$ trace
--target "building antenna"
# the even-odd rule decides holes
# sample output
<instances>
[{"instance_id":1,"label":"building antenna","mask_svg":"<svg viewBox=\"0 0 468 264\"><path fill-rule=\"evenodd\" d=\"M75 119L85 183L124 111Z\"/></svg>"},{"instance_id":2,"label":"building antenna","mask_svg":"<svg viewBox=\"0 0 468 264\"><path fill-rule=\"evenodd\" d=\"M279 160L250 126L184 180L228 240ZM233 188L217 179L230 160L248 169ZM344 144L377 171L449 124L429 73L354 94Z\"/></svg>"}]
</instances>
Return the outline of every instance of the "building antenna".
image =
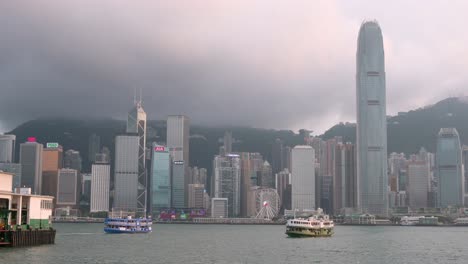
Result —
<instances>
[{"instance_id":1,"label":"building antenna","mask_svg":"<svg viewBox=\"0 0 468 264\"><path fill-rule=\"evenodd\" d=\"M139 93L139 102L138 102L141 106L142 98L142 89L140 86Z\"/></svg>"},{"instance_id":2,"label":"building antenna","mask_svg":"<svg viewBox=\"0 0 468 264\"><path fill-rule=\"evenodd\" d=\"M133 98L134 104L135 106L137 102L136 99L136 88L134 88L134 95Z\"/></svg>"}]
</instances>

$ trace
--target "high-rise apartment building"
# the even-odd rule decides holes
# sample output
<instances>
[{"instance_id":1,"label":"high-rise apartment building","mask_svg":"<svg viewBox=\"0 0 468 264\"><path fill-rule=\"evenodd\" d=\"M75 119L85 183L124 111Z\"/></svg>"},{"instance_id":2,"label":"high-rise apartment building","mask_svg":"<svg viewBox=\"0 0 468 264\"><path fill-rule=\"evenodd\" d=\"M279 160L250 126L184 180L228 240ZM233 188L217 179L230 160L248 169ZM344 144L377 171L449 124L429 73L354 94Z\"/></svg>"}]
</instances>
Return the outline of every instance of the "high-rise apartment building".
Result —
<instances>
[{"instance_id":1,"label":"high-rise apartment building","mask_svg":"<svg viewBox=\"0 0 468 264\"><path fill-rule=\"evenodd\" d=\"M14 135L0 135L0 163L14 163L15 155L15 148L16 136Z\"/></svg>"},{"instance_id":2,"label":"high-rise apartment building","mask_svg":"<svg viewBox=\"0 0 468 264\"><path fill-rule=\"evenodd\" d=\"M116 136L114 173L114 200L113 209L119 210L137 211L138 184L139 168L138 164L139 152L139 136L135 134L131 134L127 135L122 135Z\"/></svg>"},{"instance_id":3,"label":"high-rise apartment building","mask_svg":"<svg viewBox=\"0 0 468 264\"><path fill-rule=\"evenodd\" d=\"M151 188L151 201L152 211L155 212L162 208L171 208L171 162L169 151L167 147L154 143L153 142L152 149L152 156L150 176Z\"/></svg>"},{"instance_id":4,"label":"high-rise apartment building","mask_svg":"<svg viewBox=\"0 0 468 264\"><path fill-rule=\"evenodd\" d=\"M20 153L21 175L21 187L30 187L34 194L42 194L42 163L43 145L36 142L34 138L30 138L29 141L20 145Z\"/></svg>"},{"instance_id":5,"label":"high-rise apartment building","mask_svg":"<svg viewBox=\"0 0 468 264\"><path fill-rule=\"evenodd\" d=\"M76 170L80 173L82 169L82 160L80 152L72 149L69 149L71 150L67 150L64 154L63 161L63 166L64 168L68 168Z\"/></svg>"},{"instance_id":6,"label":"high-rise apartment building","mask_svg":"<svg viewBox=\"0 0 468 264\"><path fill-rule=\"evenodd\" d=\"M387 189L388 184L387 175L387 136L386 103L385 71L384 52L382 32L379 25L376 21L367 21L362 24L359 33L356 58L357 62L356 84L357 128L357 170L359 186L358 192L359 194L358 201L359 205L363 212L372 214L385 216L388 214Z\"/></svg>"},{"instance_id":7,"label":"high-rise apartment building","mask_svg":"<svg viewBox=\"0 0 468 264\"><path fill-rule=\"evenodd\" d=\"M214 198L228 198L228 212L229 217L236 217L240 215L240 207L241 185L241 165L240 156L235 154L229 154L225 156L215 156L213 164L214 188Z\"/></svg>"},{"instance_id":8,"label":"high-rise apartment building","mask_svg":"<svg viewBox=\"0 0 468 264\"><path fill-rule=\"evenodd\" d=\"M441 128L438 134L437 141L436 164L438 187L437 199L439 207L456 206L463 206L464 202L464 180L462 167L462 154L459 134L455 128Z\"/></svg>"},{"instance_id":9,"label":"high-rise apartment building","mask_svg":"<svg viewBox=\"0 0 468 264\"><path fill-rule=\"evenodd\" d=\"M296 210L315 209L315 155L313 147L308 146L295 146L292 151L292 199L292 210Z\"/></svg>"},{"instance_id":10,"label":"high-rise apartment building","mask_svg":"<svg viewBox=\"0 0 468 264\"><path fill-rule=\"evenodd\" d=\"M92 165L91 172L91 183L90 206L90 212L109 212L109 204L110 182L110 165L105 163L96 163Z\"/></svg>"}]
</instances>

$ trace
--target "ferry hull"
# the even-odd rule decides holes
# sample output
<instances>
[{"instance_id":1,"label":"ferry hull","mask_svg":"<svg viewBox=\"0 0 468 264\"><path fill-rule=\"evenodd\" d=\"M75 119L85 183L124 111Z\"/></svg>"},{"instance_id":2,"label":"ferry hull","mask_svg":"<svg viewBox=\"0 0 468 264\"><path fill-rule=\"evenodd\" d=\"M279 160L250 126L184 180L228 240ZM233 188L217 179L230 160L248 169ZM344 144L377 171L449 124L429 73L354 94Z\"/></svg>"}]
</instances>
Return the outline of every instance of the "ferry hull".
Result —
<instances>
[{"instance_id":1,"label":"ferry hull","mask_svg":"<svg viewBox=\"0 0 468 264\"><path fill-rule=\"evenodd\" d=\"M312 231L308 229L303 229L299 230L287 230L286 233L289 237L331 237L333 234L333 230L331 229L320 229L312 230Z\"/></svg>"},{"instance_id":2,"label":"ferry hull","mask_svg":"<svg viewBox=\"0 0 468 264\"><path fill-rule=\"evenodd\" d=\"M130 234L139 233L149 233L152 231L150 230L124 230L113 228L104 228L104 230L106 233L113 234L119 234L126 233Z\"/></svg>"}]
</instances>

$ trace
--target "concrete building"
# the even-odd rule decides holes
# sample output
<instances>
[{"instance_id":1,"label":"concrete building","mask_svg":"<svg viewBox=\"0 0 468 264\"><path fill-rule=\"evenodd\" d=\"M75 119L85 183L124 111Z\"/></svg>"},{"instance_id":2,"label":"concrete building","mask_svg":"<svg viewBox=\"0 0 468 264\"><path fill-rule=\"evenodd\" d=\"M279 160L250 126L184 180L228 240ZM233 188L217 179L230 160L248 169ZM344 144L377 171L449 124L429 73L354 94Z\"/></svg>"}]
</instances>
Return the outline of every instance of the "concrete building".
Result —
<instances>
[{"instance_id":1,"label":"concrete building","mask_svg":"<svg viewBox=\"0 0 468 264\"><path fill-rule=\"evenodd\" d=\"M464 206L464 182L462 160L462 154L459 134L455 128L442 128L439 132L437 139L436 166L438 183L438 188L437 199L439 207L456 206Z\"/></svg>"},{"instance_id":2,"label":"concrete building","mask_svg":"<svg viewBox=\"0 0 468 264\"><path fill-rule=\"evenodd\" d=\"M15 161L15 148L16 136L14 135L0 135L0 163L14 163Z\"/></svg>"},{"instance_id":3,"label":"concrete building","mask_svg":"<svg viewBox=\"0 0 468 264\"><path fill-rule=\"evenodd\" d=\"M70 207L72 208L77 206L78 202L78 174L76 170L72 169L60 169L58 175L57 185L57 189L56 206L59 207Z\"/></svg>"},{"instance_id":4,"label":"concrete building","mask_svg":"<svg viewBox=\"0 0 468 264\"><path fill-rule=\"evenodd\" d=\"M32 229L48 229L51 225L50 218L52 214L53 206L53 197L47 196L31 195L31 188L19 188L14 192L12 192L13 186L13 175L4 172L0 172L0 216L2 224L7 226L15 226L22 225L22 228L26 229L26 224ZM25 208L21 210L16 210L19 208Z\"/></svg>"},{"instance_id":5,"label":"concrete building","mask_svg":"<svg viewBox=\"0 0 468 264\"><path fill-rule=\"evenodd\" d=\"M42 194L42 163L43 145L36 142L34 138L28 138L29 141L20 145L20 151L21 177L21 186L24 187L30 188L34 194Z\"/></svg>"},{"instance_id":6,"label":"concrete building","mask_svg":"<svg viewBox=\"0 0 468 264\"><path fill-rule=\"evenodd\" d=\"M357 62L356 84L357 128L357 155L358 193L358 204L363 212L376 215L387 216L388 212L387 173L387 136L386 103L385 71L384 52L382 32L379 25L376 21L367 21L362 24L359 33L356 58Z\"/></svg>"},{"instance_id":7,"label":"concrete building","mask_svg":"<svg viewBox=\"0 0 468 264\"><path fill-rule=\"evenodd\" d=\"M417 160L415 161L409 161L407 166L408 182L407 189L407 193L409 201L409 206L414 209L428 207L428 193L430 189L430 171L429 164L425 161Z\"/></svg>"},{"instance_id":8,"label":"concrete building","mask_svg":"<svg viewBox=\"0 0 468 264\"><path fill-rule=\"evenodd\" d=\"M7 173L13 175L13 189L22 187L21 186L21 164L11 163L0 163L0 171L6 172Z\"/></svg>"},{"instance_id":9,"label":"concrete building","mask_svg":"<svg viewBox=\"0 0 468 264\"><path fill-rule=\"evenodd\" d=\"M139 142L139 136L135 134L131 134L127 135L120 135L116 137L114 175L114 200L113 209L117 210L132 211L137 211L138 183L138 178L139 172L138 168Z\"/></svg>"},{"instance_id":10,"label":"concrete building","mask_svg":"<svg viewBox=\"0 0 468 264\"><path fill-rule=\"evenodd\" d=\"M109 207L110 199L109 201L110 185L110 165L104 163L100 164L92 164L91 181L90 208L90 212L109 212Z\"/></svg>"},{"instance_id":11,"label":"concrete building","mask_svg":"<svg viewBox=\"0 0 468 264\"><path fill-rule=\"evenodd\" d=\"M58 175L58 171L62 168L63 162L63 148L57 143L47 143L45 148L43 150L42 175L42 194L50 196L57 197Z\"/></svg>"},{"instance_id":12,"label":"concrete building","mask_svg":"<svg viewBox=\"0 0 468 264\"><path fill-rule=\"evenodd\" d=\"M152 148L152 156L150 176L151 190L151 201L152 211L155 212L160 208L171 208L171 162L169 151L167 147L153 143Z\"/></svg>"},{"instance_id":13,"label":"concrete building","mask_svg":"<svg viewBox=\"0 0 468 264\"><path fill-rule=\"evenodd\" d=\"M292 190L292 210L300 210L315 209L315 170L314 166L315 160L315 156L314 149L309 146L295 146L292 151Z\"/></svg>"},{"instance_id":14,"label":"concrete building","mask_svg":"<svg viewBox=\"0 0 468 264\"><path fill-rule=\"evenodd\" d=\"M229 154L225 156L215 156L213 164L214 186L214 198L228 198L228 217L238 217L240 214L240 207L241 185L241 167L240 156L236 154Z\"/></svg>"},{"instance_id":15,"label":"concrete building","mask_svg":"<svg viewBox=\"0 0 468 264\"><path fill-rule=\"evenodd\" d=\"M211 201L211 217L216 218L227 218L228 216L228 198L212 198Z\"/></svg>"},{"instance_id":16,"label":"concrete building","mask_svg":"<svg viewBox=\"0 0 468 264\"><path fill-rule=\"evenodd\" d=\"M189 184L188 187L188 207L191 208L204 208L205 200L204 202L205 186L202 184Z\"/></svg>"}]
</instances>

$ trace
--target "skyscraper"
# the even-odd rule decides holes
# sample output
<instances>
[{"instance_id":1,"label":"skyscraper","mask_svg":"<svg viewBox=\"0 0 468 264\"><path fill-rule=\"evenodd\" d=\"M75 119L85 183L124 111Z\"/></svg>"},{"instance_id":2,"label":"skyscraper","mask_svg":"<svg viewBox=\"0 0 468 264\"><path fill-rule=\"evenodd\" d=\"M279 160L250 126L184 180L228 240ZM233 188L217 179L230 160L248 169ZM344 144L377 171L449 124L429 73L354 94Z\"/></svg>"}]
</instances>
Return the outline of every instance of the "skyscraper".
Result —
<instances>
[{"instance_id":1,"label":"skyscraper","mask_svg":"<svg viewBox=\"0 0 468 264\"><path fill-rule=\"evenodd\" d=\"M138 150L138 172L137 197L137 209L140 211L147 211L147 188L150 186L147 186L146 156L146 123L147 119L146 114L142 107L141 97L139 101L135 101L135 105L128 114L127 124L127 128L126 130L127 134L136 134L138 137L138 144L137 142Z\"/></svg>"},{"instance_id":2,"label":"skyscraper","mask_svg":"<svg viewBox=\"0 0 468 264\"><path fill-rule=\"evenodd\" d=\"M188 195L188 207L191 208L204 208L204 196L205 186L202 184L189 184Z\"/></svg>"},{"instance_id":3,"label":"skyscraper","mask_svg":"<svg viewBox=\"0 0 468 264\"><path fill-rule=\"evenodd\" d=\"M16 136L14 135L0 135L0 163L14 163L15 151L15 146Z\"/></svg>"},{"instance_id":4,"label":"skyscraper","mask_svg":"<svg viewBox=\"0 0 468 264\"><path fill-rule=\"evenodd\" d=\"M292 184L292 210L315 209L315 160L314 149L309 146L295 146L292 151L292 174L291 178Z\"/></svg>"},{"instance_id":5,"label":"skyscraper","mask_svg":"<svg viewBox=\"0 0 468 264\"><path fill-rule=\"evenodd\" d=\"M43 151L42 174L42 195L46 195L50 196L57 197L58 173L62 167L63 161L63 151L62 146L56 144L52 144L48 143ZM56 201L54 199L54 204Z\"/></svg>"},{"instance_id":6,"label":"skyscraper","mask_svg":"<svg viewBox=\"0 0 468 264\"><path fill-rule=\"evenodd\" d=\"M167 117L167 146L172 157L174 161L184 161L188 167L189 159L189 135L190 127L189 120L186 116L180 115L172 115Z\"/></svg>"},{"instance_id":7,"label":"skyscraper","mask_svg":"<svg viewBox=\"0 0 468 264\"><path fill-rule=\"evenodd\" d=\"M375 21L367 21L362 24L359 33L356 58L357 62L356 84L357 128L357 167L359 194L358 201L359 205L363 212L385 216L388 214L387 189L387 138L386 105L385 70L383 41L382 34L379 24Z\"/></svg>"},{"instance_id":8,"label":"skyscraper","mask_svg":"<svg viewBox=\"0 0 468 264\"><path fill-rule=\"evenodd\" d=\"M355 208L357 200L357 181L356 177L355 154L355 148L353 144L349 143L338 143L335 148L335 156L334 160L335 168L333 178L333 208L335 214L339 214L342 208Z\"/></svg>"},{"instance_id":9,"label":"skyscraper","mask_svg":"<svg viewBox=\"0 0 468 264\"><path fill-rule=\"evenodd\" d=\"M275 174L279 172L284 168L283 163L284 158L283 151L283 142L281 139L277 138L273 144L272 149L272 173Z\"/></svg>"},{"instance_id":10,"label":"skyscraper","mask_svg":"<svg viewBox=\"0 0 468 264\"><path fill-rule=\"evenodd\" d=\"M187 197L185 186L185 177L186 171L184 161L172 161L172 174L170 186L171 186L172 203L172 207L177 208L185 208L187 203L185 202Z\"/></svg>"},{"instance_id":11,"label":"skyscraper","mask_svg":"<svg viewBox=\"0 0 468 264\"><path fill-rule=\"evenodd\" d=\"M120 135L116 137L114 175L115 173L114 182L115 191L114 196L114 202L113 206L115 210L122 210L137 211L138 183L138 178L139 172L138 168L139 148L139 136L135 134L133 135Z\"/></svg>"},{"instance_id":12,"label":"skyscraper","mask_svg":"<svg viewBox=\"0 0 468 264\"><path fill-rule=\"evenodd\" d=\"M265 161L263 164L261 169L260 186L264 188L273 188L275 185L274 177L272 173L272 168L268 161Z\"/></svg>"},{"instance_id":13,"label":"skyscraper","mask_svg":"<svg viewBox=\"0 0 468 264\"><path fill-rule=\"evenodd\" d=\"M78 175L76 170L72 169L60 169L58 174L57 189L56 203L57 207L66 207L64 206L74 207L77 205L78 199Z\"/></svg>"},{"instance_id":14,"label":"skyscraper","mask_svg":"<svg viewBox=\"0 0 468 264\"><path fill-rule=\"evenodd\" d=\"M100 151L101 146L100 145L100 138L98 135L94 134L93 134L89 137L88 146L88 162L95 162L96 156Z\"/></svg>"},{"instance_id":15,"label":"skyscraper","mask_svg":"<svg viewBox=\"0 0 468 264\"><path fill-rule=\"evenodd\" d=\"M79 151L78 151L71 149L69 150L68 150L64 153L63 162L63 167L65 168L69 168L74 169L78 171L78 173L80 173L82 169L82 159Z\"/></svg>"},{"instance_id":16,"label":"skyscraper","mask_svg":"<svg viewBox=\"0 0 468 264\"><path fill-rule=\"evenodd\" d=\"M282 212L286 209L290 210L290 204L287 202L290 202L291 198L290 199L290 194L289 192L289 197L287 197L287 189L289 184L290 186L291 182L291 174L287 168L284 169L284 170L276 174L275 185L275 189L276 189L280 199L281 211Z\"/></svg>"},{"instance_id":17,"label":"skyscraper","mask_svg":"<svg viewBox=\"0 0 468 264\"><path fill-rule=\"evenodd\" d=\"M106 163L97 163L92 165L91 180L90 210L90 212L109 212L109 203L110 181L110 165Z\"/></svg>"},{"instance_id":18,"label":"skyscraper","mask_svg":"<svg viewBox=\"0 0 468 264\"><path fill-rule=\"evenodd\" d=\"M178 162L182 161L184 168L184 178L183 182L184 200L185 206L187 203L187 195L189 179L188 166L189 168L189 146L190 126L188 117L181 115L172 115L167 117L167 147L169 148L169 152L174 162Z\"/></svg>"},{"instance_id":19,"label":"skyscraper","mask_svg":"<svg viewBox=\"0 0 468 264\"><path fill-rule=\"evenodd\" d=\"M169 151L167 147L153 143L152 148L152 156L150 177L151 187L151 204L153 212L155 212L161 208L167 208L171 207L171 161Z\"/></svg>"},{"instance_id":20,"label":"skyscraper","mask_svg":"<svg viewBox=\"0 0 468 264\"><path fill-rule=\"evenodd\" d=\"M456 206L463 206L464 202L464 180L462 168L462 158L459 134L455 128L441 128L438 135L437 141L436 164L438 187L437 199L439 207Z\"/></svg>"},{"instance_id":21,"label":"skyscraper","mask_svg":"<svg viewBox=\"0 0 468 264\"><path fill-rule=\"evenodd\" d=\"M214 159L213 173L214 177L214 198L228 198L228 212L229 217L235 217L239 216L240 212L241 178L241 168L240 159L239 155L229 154L225 156L216 156Z\"/></svg>"},{"instance_id":22,"label":"skyscraper","mask_svg":"<svg viewBox=\"0 0 468 264\"><path fill-rule=\"evenodd\" d=\"M414 161L409 161L407 167L408 185L407 192L409 200L409 206L415 209L419 208L428 207L428 195L430 188L430 171L429 164L425 161L419 160Z\"/></svg>"},{"instance_id":23,"label":"skyscraper","mask_svg":"<svg viewBox=\"0 0 468 264\"><path fill-rule=\"evenodd\" d=\"M20 145L20 153L21 175L21 186L31 188L32 192L36 194L41 194L42 190L42 163L43 145L36 142L32 137L29 141Z\"/></svg>"},{"instance_id":24,"label":"skyscraper","mask_svg":"<svg viewBox=\"0 0 468 264\"><path fill-rule=\"evenodd\" d=\"M224 145L224 152L227 154L232 153L232 132L230 131L226 131L224 135L224 141L223 139Z\"/></svg>"}]
</instances>

